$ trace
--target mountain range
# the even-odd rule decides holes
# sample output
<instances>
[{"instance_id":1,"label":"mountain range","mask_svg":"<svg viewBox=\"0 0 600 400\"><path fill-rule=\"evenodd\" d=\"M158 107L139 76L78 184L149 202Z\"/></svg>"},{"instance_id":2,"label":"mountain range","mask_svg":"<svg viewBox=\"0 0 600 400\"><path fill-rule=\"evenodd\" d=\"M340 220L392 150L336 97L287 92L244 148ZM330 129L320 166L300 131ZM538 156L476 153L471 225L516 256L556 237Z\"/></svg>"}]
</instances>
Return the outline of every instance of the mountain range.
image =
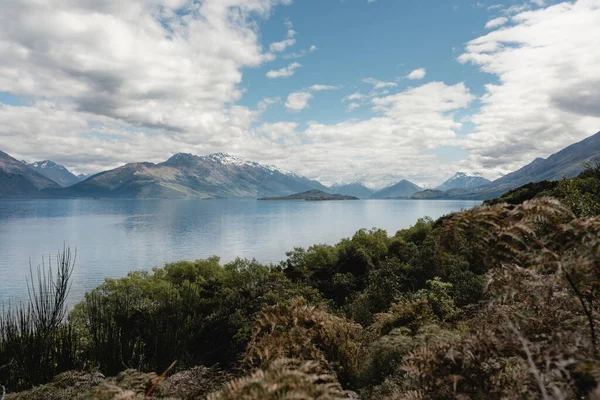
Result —
<instances>
[{"instance_id":1,"label":"mountain range","mask_svg":"<svg viewBox=\"0 0 600 400\"><path fill-rule=\"evenodd\" d=\"M0 197L102 197L133 198L198 198L203 199L281 197L314 190L362 198L385 199L405 198L424 199L490 199L530 182L561 179L563 175L569 177L579 174L583 169L585 163L600 157L600 132L582 141L574 144L545 159L539 158L520 169L491 182L477 174L458 173L436 188L424 190L410 181L403 180L374 193L362 183L337 184L328 188L318 182L272 166L264 165L224 153L219 153L203 156L180 153L161 163L156 164L147 162L132 163L91 176L75 176L64 167L48 160L30 164L20 161L0 151Z\"/></svg>"},{"instance_id":2,"label":"mountain range","mask_svg":"<svg viewBox=\"0 0 600 400\"><path fill-rule=\"evenodd\" d=\"M57 183L32 169L18 160L1 151L0 152L0 197L12 197L33 196L38 194L41 190L48 189L55 189L60 187Z\"/></svg>"},{"instance_id":3,"label":"mountain range","mask_svg":"<svg viewBox=\"0 0 600 400\"><path fill-rule=\"evenodd\" d=\"M69 187L84 180L89 176L82 174L76 176L65 167L49 160L42 161L37 161L33 163L28 163L25 161L21 161L30 168L60 185L62 187Z\"/></svg>"},{"instance_id":4,"label":"mountain range","mask_svg":"<svg viewBox=\"0 0 600 400\"><path fill-rule=\"evenodd\" d=\"M416 193L412 198L449 199L473 199L482 200L496 198L511 190L531 182L560 180L564 176L568 178L576 176L584 170L585 164L600 159L600 131L594 135L567 147L545 159L539 157L529 164L490 183L473 189L452 189L445 191L427 191L430 193Z\"/></svg>"},{"instance_id":5,"label":"mountain range","mask_svg":"<svg viewBox=\"0 0 600 400\"><path fill-rule=\"evenodd\" d=\"M201 199L220 198L251 198L289 195L313 189L327 190L322 184L272 166L263 165L224 153L218 153L202 157L189 154L179 153L164 162L157 164L145 162L128 164L115 169L97 174L79 183L65 189L46 191L54 196L81 197L153 198L197 198Z\"/></svg>"}]
</instances>

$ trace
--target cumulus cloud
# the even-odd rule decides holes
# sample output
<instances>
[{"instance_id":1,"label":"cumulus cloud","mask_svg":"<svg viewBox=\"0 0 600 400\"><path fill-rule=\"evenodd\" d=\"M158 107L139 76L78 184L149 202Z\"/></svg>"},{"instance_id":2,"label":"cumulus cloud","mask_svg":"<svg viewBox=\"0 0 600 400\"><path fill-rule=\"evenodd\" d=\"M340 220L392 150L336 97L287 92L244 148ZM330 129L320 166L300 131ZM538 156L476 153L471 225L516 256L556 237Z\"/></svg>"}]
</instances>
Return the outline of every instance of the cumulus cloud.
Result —
<instances>
[{"instance_id":1,"label":"cumulus cloud","mask_svg":"<svg viewBox=\"0 0 600 400\"><path fill-rule=\"evenodd\" d=\"M297 112L303 110L309 106L309 100L314 96L308 92L294 92L289 95L285 104L286 108L291 111Z\"/></svg>"},{"instance_id":2,"label":"cumulus cloud","mask_svg":"<svg viewBox=\"0 0 600 400\"><path fill-rule=\"evenodd\" d=\"M165 156L165 152L192 148L200 152L219 147L221 143L238 139L257 116L257 111L233 105L241 98L241 68L258 67L272 57L262 49L256 28L256 19L266 18L277 4L289 4L290 0L207 0L200 2L189 0L133 0L122 2L107 0L76 2L68 0L5 0L2 5L3 21L0 25L0 86L2 90L27 99L27 106L16 107L2 106L2 148L27 159L50 158L62 161L77 148L68 166L84 159L95 168L115 166L126 160L150 160Z\"/></svg>"},{"instance_id":3,"label":"cumulus cloud","mask_svg":"<svg viewBox=\"0 0 600 400\"><path fill-rule=\"evenodd\" d=\"M486 85L486 93L481 100L481 109L469 119L476 127L465 139L462 146L474 153L471 159L483 168L500 172L506 172L516 169L538 157L545 157L598 131L600 124L600 68L600 56L597 40L600 35L600 2L596 0L580 0L573 3L562 3L545 8L521 13L512 17L513 25L477 38L469 42L458 61L476 65L484 72L495 75L498 79L498 83Z\"/></svg>"},{"instance_id":4,"label":"cumulus cloud","mask_svg":"<svg viewBox=\"0 0 600 400\"><path fill-rule=\"evenodd\" d=\"M414 70L405 77L411 80L420 80L426 77L426 70L425 68L421 68L419 69Z\"/></svg>"},{"instance_id":5,"label":"cumulus cloud","mask_svg":"<svg viewBox=\"0 0 600 400\"><path fill-rule=\"evenodd\" d=\"M487 22L485 26L486 29L493 29L501 26L506 24L508 21L509 20L505 17L498 17Z\"/></svg>"},{"instance_id":6,"label":"cumulus cloud","mask_svg":"<svg viewBox=\"0 0 600 400\"><path fill-rule=\"evenodd\" d=\"M298 68L302 67L302 65L296 62L290 64L286 67L276 70L271 70L266 73L267 77L272 79L279 78L285 78L293 76Z\"/></svg>"},{"instance_id":7,"label":"cumulus cloud","mask_svg":"<svg viewBox=\"0 0 600 400\"><path fill-rule=\"evenodd\" d=\"M457 137L456 131L463 125L455 118L454 112L468 107L474 97L463 83L449 86L441 82L433 82L393 94L372 98L370 103L375 116L365 120L349 120L334 124L325 124L317 122L308 122L308 128L301 130L296 126L294 135L298 137L299 142L292 147L279 147L277 151L282 160L276 162L288 169L322 181L327 184L342 180L362 180L374 186L380 186L402 178L410 178L421 183L431 183L449 167L438 165L430 151L441 145L454 143Z\"/></svg>"},{"instance_id":8,"label":"cumulus cloud","mask_svg":"<svg viewBox=\"0 0 600 400\"><path fill-rule=\"evenodd\" d=\"M285 104L286 108L290 111L297 112L309 107L309 101L315 96L310 92L317 92L333 90L337 90L341 87L330 85L316 84L302 90L292 93L289 95Z\"/></svg>"},{"instance_id":9,"label":"cumulus cloud","mask_svg":"<svg viewBox=\"0 0 600 400\"><path fill-rule=\"evenodd\" d=\"M348 104L347 109L350 112L358 108L360 108L360 104L355 102Z\"/></svg>"}]
</instances>

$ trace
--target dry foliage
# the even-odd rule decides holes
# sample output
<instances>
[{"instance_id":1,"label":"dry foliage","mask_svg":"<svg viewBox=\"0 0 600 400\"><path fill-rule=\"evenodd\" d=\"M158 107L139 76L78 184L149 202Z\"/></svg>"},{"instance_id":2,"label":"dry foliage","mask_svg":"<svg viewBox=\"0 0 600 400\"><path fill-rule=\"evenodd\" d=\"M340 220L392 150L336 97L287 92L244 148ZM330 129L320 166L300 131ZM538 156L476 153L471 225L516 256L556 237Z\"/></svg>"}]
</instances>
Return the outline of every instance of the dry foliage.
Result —
<instances>
[{"instance_id":1,"label":"dry foliage","mask_svg":"<svg viewBox=\"0 0 600 400\"><path fill-rule=\"evenodd\" d=\"M322 371L335 371L341 382L347 382L357 373L363 349L362 339L363 331L361 326L346 319L328 313L323 306L310 306L303 298L296 298L288 304L279 304L265 309L258 315L252 340L248 347L245 358L245 364L251 367L265 367L278 358L291 358L303 360L314 360L318 361Z\"/></svg>"},{"instance_id":2,"label":"dry foliage","mask_svg":"<svg viewBox=\"0 0 600 400\"><path fill-rule=\"evenodd\" d=\"M413 382L407 387L396 387L390 398L535 398L552 399L585 398L597 390L600 372L597 344L598 296L600 285L600 218L578 219L555 200L540 199L526 202L521 206L498 205L478 208L456 215L446 223L442 245L451 245L455 237L468 237L489 265L487 293L488 301L466 324L469 330L456 339L423 347L405 357L401 370L407 382Z\"/></svg>"},{"instance_id":3,"label":"dry foliage","mask_svg":"<svg viewBox=\"0 0 600 400\"><path fill-rule=\"evenodd\" d=\"M291 399L306 400L315 399L322 400L349 399L349 393L343 391L334 376L330 374L323 374L318 362L312 361L301 362L297 360L279 359L272 362L268 368L258 370L248 376L228 382L222 391L209 395L207 400L239 400L243 399L254 400L270 400Z\"/></svg>"}]
</instances>

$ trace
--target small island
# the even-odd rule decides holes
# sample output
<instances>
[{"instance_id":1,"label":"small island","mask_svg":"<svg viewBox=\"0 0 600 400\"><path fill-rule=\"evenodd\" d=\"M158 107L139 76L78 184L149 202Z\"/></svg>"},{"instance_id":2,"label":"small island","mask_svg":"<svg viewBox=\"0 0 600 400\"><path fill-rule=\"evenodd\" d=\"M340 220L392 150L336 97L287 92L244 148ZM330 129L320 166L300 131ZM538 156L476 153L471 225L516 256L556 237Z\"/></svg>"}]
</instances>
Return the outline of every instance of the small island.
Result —
<instances>
[{"instance_id":1,"label":"small island","mask_svg":"<svg viewBox=\"0 0 600 400\"><path fill-rule=\"evenodd\" d=\"M289 196L281 197L272 197L260 198L257 200L293 200L316 201L328 201L351 200L359 200L359 197L337 194L331 194L323 191L317 190L310 190L310 191L294 194Z\"/></svg>"}]
</instances>

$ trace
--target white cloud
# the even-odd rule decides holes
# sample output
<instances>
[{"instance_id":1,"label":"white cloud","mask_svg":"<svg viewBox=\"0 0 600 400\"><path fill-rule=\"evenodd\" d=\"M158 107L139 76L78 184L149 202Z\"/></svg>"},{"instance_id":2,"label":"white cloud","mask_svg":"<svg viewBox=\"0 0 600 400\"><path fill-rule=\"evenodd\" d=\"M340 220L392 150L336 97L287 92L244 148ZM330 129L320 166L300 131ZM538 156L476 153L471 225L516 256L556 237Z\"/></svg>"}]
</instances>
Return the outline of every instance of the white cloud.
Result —
<instances>
[{"instance_id":1,"label":"white cloud","mask_svg":"<svg viewBox=\"0 0 600 400\"><path fill-rule=\"evenodd\" d=\"M360 104L355 102L351 102L353 103L348 104L347 109L348 111L352 111L358 108L360 108Z\"/></svg>"},{"instance_id":2,"label":"white cloud","mask_svg":"<svg viewBox=\"0 0 600 400\"><path fill-rule=\"evenodd\" d=\"M410 74L407 75L407 78L411 80L420 80L426 77L426 71L424 68L420 68L420 69L413 70Z\"/></svg>"},{"instance_id":3,"label":"white cloud","mask_svg":"<svg viewBox=\"0 0 600 400\"><path fill-rule=\"evenodd\" d=\"M257 131L266 136L270 140L284 146L291 146L300 144L300 138L298 132L297 133L298 124L293 122L278 122L274 123L268 123L262 124Z\"/></svg>"},{"instance_id":4,"label":"white cloud","mask_svg":"<svg viewBox=\"0 0 600 400\"><path fill-rule=\"evenodd\" d=\"M266 76L271 79L278 78L285 78L290 77L294 75L296 70L302 66L302 65L296 62L294 62L287 66L277 70L272 70L267 72Z\"/></svg>"},{"instance_id":5,"label":"white cloud","mask_svg":"<svg viewBox=\"0 0 600 400\"><path fill-rule=\"evenodd\" d=\"M483 71L496 76L499 83L487 85L480 110L470 119L476 129L464 139L463 147L474 152L473 159L480 167L498 172L507 172L516 169L538 157L545 157L598 131L600 124L600 53L597 39L600 35L600 0L580 0L573 3L562 3L546 8L522 13L512 17L513 25L477 38L468 43L464 54L459 57L459 61L476 65Z\"/></svg>"},{"instance_id":6,"label":"white cloud","mask_svg":"<svg viewBox=\"0 0 600 400\"><path fill-rule=\"evenodd\" d=\"M81 169L97 169L115 166L125 161L165 159L166 152L190 149L202 153L239 139L258 115L257 111L234 105L241 97L241 68L258 67L271 57L262 51L255 20L267 17L276 4L287 4L290 0L207 0L200 2L177 0L84 1L56 0L51 1L5 0L2 5L3 22L0 26L0 86L2 90L28 99L26 107L2 106L1 148L28 159L52 158L70 165L80 163Z\"/></svg>"},{"instance_id":7,"label":"white cloud","mask_svg":"<svg viewBox=\"0 0 600 400\"><path fill-rule=\"evenodd\" d=\"M498 17L487 22L485 26L486 29L492 29L505 25L508 21L509 20L505 17Z\"/></svg>"},{"instance_id":8,"label":"white cloud","mask_svg":"<svg viewBox=\"0 0 600 400\"><path fill-rule=\"evenodd\" d=\"M310 92L317 92L333 90L337 90L340 88L337 86L319 84L315 84L301 91L295 92L289 95L285 104L286 108L290 111L297 112L302 110L308 108L310 99L314 97Z\"/></svg>"},{"instance_id":9,"label":"white cloud","mask_svg":"<svg viewBox=\"0 0 600 400\"><path fill-rule=\"evenodd\" d=\"M287 39L277 42L272 43L269 48L271 52L284 52L287 48L296 44L295 36L297 32L292 29L292 24L290 21L286 21L285 24L288 28Z\"/></svg>"},{"instance_id":10,"label":"white cloud","mask_svg":"<svg viewBox=\"0 0 600 400\"><path fill-rule=\"evenodd\" d=\"M275 52L281 52L285 51L288 47L292 46L296 43L296 39L291 38L279 42L275 42L270 45L270 51Z\"/></svg>"},{"instance_id":11,"label":"white cloud","mask_svg":"<svg viewBox=\"0 0 600 400\"><path fill-rule=\"evenodd\" d=\"M310 90L315 91L336 90L340 88L338 86L326 85L317 84L310 87Z\"/></svg>"},{"instance_id":12,"label":"white cloud","mask_svg":"<svg viewBox=\"0 0 600 400\"><path fill-rule=\"evenodd\" d=\"M352 94L344 97L342 100L343 102L346 101L362 100L365 96L359 92L356 92Z\"/></svg>"},{"instance_id":13,"label":"white cloud","mask_svg":"<svg viewBox=\"0 0 600 400\"><path fill-rule=\"evenodd\" d=\"M308 122L308 128L295 131L300 143L289 147L282 147L277 150L280 161L274 162L285 168L322 181L327 184L342 180L352 181L357 179L379 186L407 176L418 182L425 182L447 172L448 166L435 164L435 156L427 153L438 146L455 143L457 131L462 125L454 117L454 111L466 108L474 98L464 84L449 86L439 82L433 82L392 95L374 98L370 101L377 116L364 120L350 120L334 124Z\"/></svg>"},{"instance_id":14,"label":"white cloud","mask_svg":"<svg viewBox=\"0 0 600 400\"><path fill-rule=\"evenodd\" d=\"M308 54L313 53L317 51L317 47L315 45L311 45L308 49L302 50L299 52L295 52L287 54L286 54L282 57L285 59L294 59L301 58L307 55Z\"/></svg>"},{"instance_id":15,"label":"white cloud","mask_svg":"<svg viewBox=\"0 0 600 400\"><path fill-rule=\"evenodd\" d=\"M285 104L286 108L290 111L298 112L308 107L309 105L309 100L314 96L308 92L294 92L289 95Z\"/></svg>"},{"instance_id":16,"label":"white cloud","mask_svg":"<svg viewBox=\"0 0 600 400\"><path fill-rule=\"evenodd\" d=\"M371 78L367 78L363 79L363 82L373 85L374 89L376 90L385 88L390 87L396 87L399 85L395 82L390 82L380 81L374 78L370 77Z\"/></svg>"}]
</instances>

